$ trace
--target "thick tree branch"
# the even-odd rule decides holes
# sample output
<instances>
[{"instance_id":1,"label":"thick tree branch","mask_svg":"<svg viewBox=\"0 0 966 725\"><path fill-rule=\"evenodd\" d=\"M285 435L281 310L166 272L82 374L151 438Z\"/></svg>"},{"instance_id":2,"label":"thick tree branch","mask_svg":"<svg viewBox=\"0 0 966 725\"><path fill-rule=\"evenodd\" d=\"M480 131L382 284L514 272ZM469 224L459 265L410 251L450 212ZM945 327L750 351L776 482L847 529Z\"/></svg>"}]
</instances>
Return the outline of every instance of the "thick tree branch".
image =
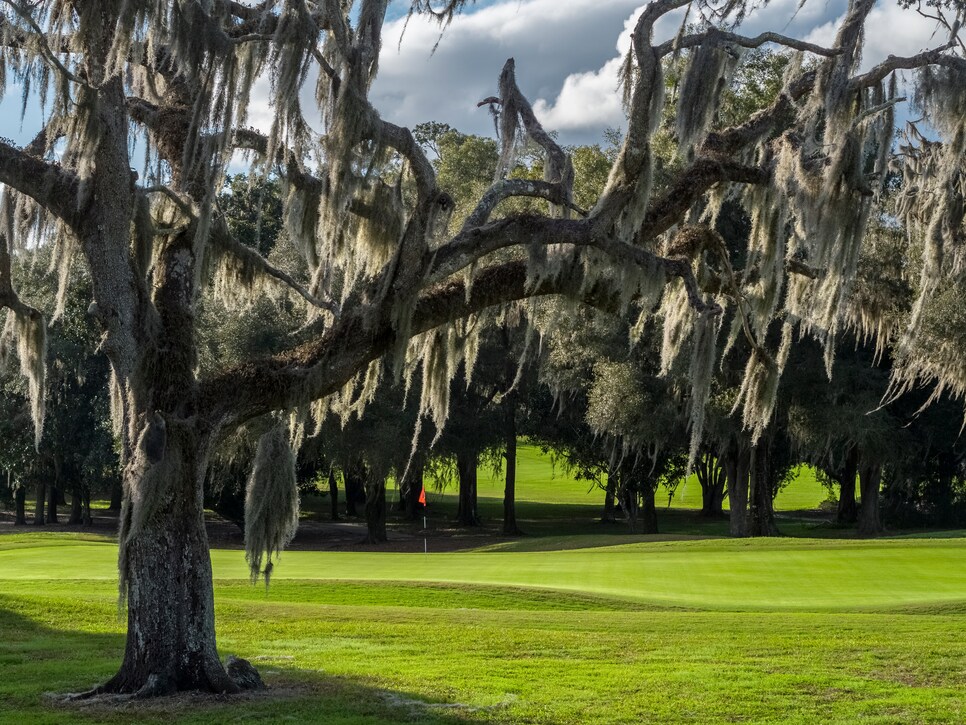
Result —
<instances>
[{"instance_id":1,"label":"thick tree branch","mask_svg":"<svg viewBox=\"0 0 966 725\"><path fill-rule=\"evenodd\" d=\"M36 157L0 139L0 184L5 184L15 190L32 198L72 228L76 228L79 220L77 205L78 182L75 176L59 166Z\"/></svg>"},{"instance_id":2,"label":"thick tree branch","mask_svg":"<svg viewBox=\"0 0 966 725\"><path fill-rule=\"evenodd\" d=\"M769 182L770 174L767 170L757 167L747 167L730 160L722 160L700 155L689 168L679 174L662 195L652 200L636 238L639 245L650 246L655 238L669 229L682 218L683 214L709 190L716 184L722 182L732 182L750 184L761 184Z\"/></svg>"},{"instance_id":3,"label":"thick tree branch","mask_svg":"<svg viewBox=\"0 0 966 725\"><path fill-rule=\"evenodd\" d=\"M839 54L842 50L826 48L774 32L765 32L753 37L748 37L717 29L711 31L692 34L667 41L655 47L656 54L663 57L684 48L690 48L700 46L712 33L722 41L745 48L758 48L766 44L771 43L793 49L808 52L820 56L829 57Z\"/></svg>"},{"instance_id":4,"label":"thick tree branch","mask_svg":"<svg viewBox=\"0 0 966 725\"><path fill-rule=\"evenodd\" d=\"M481 226L487 223L494 209L504 200L514 197L524 197L544 199L555 205L565 206L575 211L581 216L586 217L588 212L575 206L567 197L566 192L560 184L551 182L527 179L502 179L489 188L480 200L473 212L468 216L462 228L464 232L472 228Z\"/></svg>"},{"instance_id":5,"label":"thick tree branch","mask_svg":"<svg viewBox=\"0 0 966 725\"><path fill-rule=\"evenodd\" d=\"M8 308L21 317L25 316L38 319L42 316L39 311L21 301L13 286L12 261L10 243L5 234L0 233L0 310Z\"/></svg>"},{"instance_id":6,"label":"thick tree branch","mask_svg":"<svg viewBox=\"0 0 966 725\"><path fill-rule=\"evenodd\" d=\"M852 78L850 82L850 90L856 90L873 86L886 78L889 74L899 70L906 70L915 69L934 64L943 64L959 62L966 65L966 61L952 56L945 55L945 51L955 46L954 42L950 41L942 46L909 57L891 56L864 74Z\"/></svg>"},{"instance_id":7,"label":"thick tree branch","mask_svg":"<svg viewBox=\"0 0 966 725\"><path fill-rule=\"evenodd\" d=\"M365 305L346 312L323 336L294 350L265 360L238 365L203 383L201 387L202 410L212 411L214 425L236 424L273 410L288 409L331 394L342 388L364 366L390 351L397 341L391 322L377 312L376 307ZM525 261L509 262L488 267L476 274L468 291L465 280L454 278L424 291L415 300L410 331L413 336L496 305L536 296L563 295L606 311L615 312L621 308L620 286L605 278L588 280L579 257L556 275L532 282ZM708 306L700 298L689 263L685 260L670 260L617 243L605 252L622 255L626 261L646 265L657 275L683 278L691 303L699 310L717 311L717 306Z\"/></svg>"}]
</instances>

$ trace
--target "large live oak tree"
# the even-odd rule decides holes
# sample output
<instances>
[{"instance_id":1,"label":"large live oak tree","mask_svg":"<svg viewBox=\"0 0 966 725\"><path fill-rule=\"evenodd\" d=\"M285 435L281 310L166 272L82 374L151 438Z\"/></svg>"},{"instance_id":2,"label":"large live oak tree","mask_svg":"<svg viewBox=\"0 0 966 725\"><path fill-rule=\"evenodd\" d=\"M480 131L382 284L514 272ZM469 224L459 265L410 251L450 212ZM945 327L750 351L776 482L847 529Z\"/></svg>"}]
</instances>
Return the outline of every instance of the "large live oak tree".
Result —
<instances>
[{"instance_id":1,"label":"large live oak tree","mask_svg":"<svg viewBox=\"0 0 966 725\"><path fill-rule=\"evenodd\" d=\"M852 0L832 47L824 48L774 33L743 38L729 22L747 11L743 0L695 3L689 19L699 26L663 43L653 40L656 22L689 0L657 0L646 6L636 23L625 72L627 133L599 203L585 214L572 203L573 167L517 87L513 60L506 62L490 105L499 115L502 151L499 175L454 236L444 234L454 201L437 183L432 165L408 130L381 119L367 97L378 66L388 0L84 0L1 0L0 69L44 92L50 119L35 141L23 148L0 140L0 183L6 186L0 248L0 306L10 310L4 338L17 341L22 370L32 380L35 425L42 430L43 317L20 299L12 282L11 263L40 239L57 245L61 265L85 264L94 290L90 312L104 329L101 349L111 361L114 422L123 458L124 502L119 539L120 584L129 614L124 661L115 677L94 691L147 696L188 689L235 693L245 684L219 661L215 640L212 578L201 491L213 446L243 425L276 413L295 412L296 430L330 400L357 407L376 384L378 360L398 373L422 359L422 408L443 423L449 378L472 345L461 344L470 327L455 323L491 306L539 295L562 295L608 310L659 307L665 318L665 357L675 357L692 335L692 434L699 437L722 307L735 308L736 327L753 346L739 403L752 436L765 430L793 328L800 327L833 344L865 225L886 172L897 92L888 81L900 69L929 68L918 87L947 143L920 144L931 157L905 173L933 195L908 198L905 214L918 219L937 250L960 231L963 208L943 203L961 197L962 109L966 72L955 20L947 23L951 42L909 58L892 58L858 73L864 27L875 1ZM305 302L309 318L289 350L203 375L198 373L197 307L205 294L253 295L281 287ZM310 273L305 279L279 269L233 237L217 202L227 165L241 150L285 185L287 231L302 251ZM248 489L247 551L254 573L267 571L294 527L294 460L279 416L259 443ZM778 99L737 127L708 131L740 51L768 44L804 52L811 62L793 65ZM655 188L652 143L665 107L663 66L675 54L690 63L678 102L677 128L682 168L668 184ZM746 268L736 273L712 225L721 201L732 192L742 198L753 219ZM274 122L267 134L246 127L246 108L254 80L267 75L272 83ZM522 137L540 146L545 156L543 181L506 178ZM491 222L491 213L505 199L524 196L548 201L546 215L511 215ZM315 81L323 128L318 135L304 119L300 92ZM414 0L413 11L449 20L466 0ZM151 155L144 178L133 170L132 137L142 140ZM780 316L786 345L767 351L765 331ZM949 2L929 10L957 16Z\"/></svg>"}]
</instances>

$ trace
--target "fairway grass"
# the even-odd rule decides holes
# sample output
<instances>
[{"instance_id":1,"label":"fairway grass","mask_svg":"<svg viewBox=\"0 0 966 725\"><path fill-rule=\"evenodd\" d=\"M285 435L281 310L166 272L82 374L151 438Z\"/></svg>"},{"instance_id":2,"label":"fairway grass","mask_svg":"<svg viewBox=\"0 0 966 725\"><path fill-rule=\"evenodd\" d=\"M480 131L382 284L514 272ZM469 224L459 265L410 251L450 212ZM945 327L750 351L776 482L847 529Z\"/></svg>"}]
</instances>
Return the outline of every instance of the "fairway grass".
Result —
<instances>
[{"instance_id":1,"label":"fairway grass","mask_svg":"<svg viewBox=\"0 0 966 725\"><path fill-rule=\"evenodd\" d=\"M877 541L765 540L641 541L641 537L580 537L584 541L533 539L467 552L416 554L293 551L284 553L269 589L249 585L241 551L213 551L220 650L253 660L273 690L267 695L228 701L182 698L120 708L64 706L43 693L76 691L108 677L121 661L124 622L117 617L114 544L73 536L7 535L0 543L0 722L92 722L547 723L857 723L966 723L966 539L951 537Z\"/></svg>"}]
</instances>

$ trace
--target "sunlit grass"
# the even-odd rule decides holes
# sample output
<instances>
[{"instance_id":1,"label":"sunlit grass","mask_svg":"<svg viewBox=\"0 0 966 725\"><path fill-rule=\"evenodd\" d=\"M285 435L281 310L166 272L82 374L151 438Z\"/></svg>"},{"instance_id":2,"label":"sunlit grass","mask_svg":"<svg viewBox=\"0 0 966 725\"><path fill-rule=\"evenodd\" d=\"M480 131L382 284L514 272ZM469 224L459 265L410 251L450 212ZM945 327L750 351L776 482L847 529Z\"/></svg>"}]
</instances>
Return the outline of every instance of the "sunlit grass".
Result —
<instances>
[{"instance_id":1,"label":"sunlit grass","mask_svg":"<svg viewBox=\"0 0 966 725\"><path fill-rule=\"evenodd\" d=\"M117 616L113 545L64 536L9 535L0 541L0 722L145 722L506 723L925 722L950 723L966 721L966 639L966 538L875 541L785 540L644 541L618 536L527 539L488 550L434 555L287 551L269 590L246 583L243 557L238 551L214 551L220 649L255 661L274 691L269 695L236 702L161 701L138 709L65 709L42 693L76 691L109 676L121 658L123 621Z\"/></svg>"}]
</instances>

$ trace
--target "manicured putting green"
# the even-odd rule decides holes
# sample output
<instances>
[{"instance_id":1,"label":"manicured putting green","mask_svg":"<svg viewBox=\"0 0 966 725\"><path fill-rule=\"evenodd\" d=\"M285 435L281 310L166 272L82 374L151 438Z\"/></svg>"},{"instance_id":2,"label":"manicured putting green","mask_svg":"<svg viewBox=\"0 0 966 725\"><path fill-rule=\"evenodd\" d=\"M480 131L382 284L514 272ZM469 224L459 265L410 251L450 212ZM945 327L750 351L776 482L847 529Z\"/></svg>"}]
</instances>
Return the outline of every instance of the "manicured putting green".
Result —
<instances>
[{"instance_id":1,"label":"manicured putting green","mask_svg":"<svg viewBox=\"0 0 966 725\"><path fill-rule=\"evenodd\" d=\"M431 582L549 588L624 599L660 605L703 609L827 611L900 608L966 601L966 542L962 539L934 539L867 542L818 540L732 540L621 542L628 539L610 536L607 541L618 545L550 551L497 550L422 554L286 551L273 573L275 580L344 580ZM106 543L77 543L72 546L36 544L6 548L0 539L0 580L72 579L109 580L116 577L116 547ZM229 580L244 579L248 574L241 551L217 550L212 553L215 578ZM541 548L548 542L535 540Z\"/></svg>"}]
</instances>

